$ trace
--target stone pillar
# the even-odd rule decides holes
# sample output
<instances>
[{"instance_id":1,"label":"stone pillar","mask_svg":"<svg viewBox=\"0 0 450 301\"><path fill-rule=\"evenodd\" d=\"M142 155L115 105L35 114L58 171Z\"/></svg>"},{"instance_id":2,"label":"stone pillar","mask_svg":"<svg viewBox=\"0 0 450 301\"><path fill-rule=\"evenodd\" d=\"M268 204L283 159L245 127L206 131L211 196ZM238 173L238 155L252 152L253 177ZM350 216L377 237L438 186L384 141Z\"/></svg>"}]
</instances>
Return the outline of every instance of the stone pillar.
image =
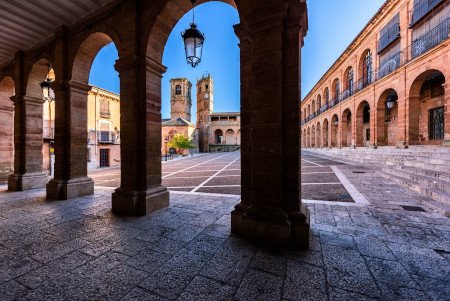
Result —
<instances>
[{"instance_id":1,"label":"stone pillar","mask_svg":"<svg viewBox=\"0 0 450 301\"><path fill-rule=\"evenodd\" d=\"M298 144L299 130L299 111L298 105L300 86L300 50L303 34L306 29L306 6L304 2L294 7L282 2L262 3L260 9L253 12L251 19L245 19L251 43L251 85L246 93L251 93L251 99L242 99L243 102L251 101L251 111L244 123L250 124L251 164L251 174L250 201L232 212L232 232L261 243L286 246L307 247L309 242L309 214L301 212L300 191L300 157ZM243 185L244 191L249 189Z\"/></svg>"},{"instance_id":2,"label":"stone pillar","mask_svg":"<svg viewBox=\"0 0 450 301\"><path fill-rule=\"evenodd\" d=\"M45 187L48 180L47 173L42 170L43 160L42 148L43 140L43 99L26 96L18 94L10 98L14 103L14 142L15 146L14 159L14 173L8 177L8 190L15 191L20 191Z\"/></svg>"},{"instance_id":3,"label":"stone pillar","mask_svg":"<svg viewBox=\"0 0 450 301\"><path fill-rule=\"evenodd\" d=\"M115 190L112 196L112 209L114 213L122 215L144 215L169 205L169 192L161 183L161 81L162 75L165 71L165 67L154 61L136 56L120 57L116 64L116 68L120 75L121 143L121 186Z\"/></svg>"},{"instance_id":4,"label":"stone pillar","mask_svg":"<svg viewBox=\"0 0 450 301\"><path fill-rule=\"evenodd\" d=\"M87 161L88 157L87 142L87 109L88 93L91 89L91 86L73 81L60 81L55 83L54 87L55 93L55 171L54 178L46 185L47 193L47 199L54 200L65 200L82 196L89 195L94 193L94 183L92 179L87 176Z\"/></svg>"},{"instance_id":5,"label":"stone pillar","mask_svg":"<svg viewBox=\"0 0 450 301\"><path fill-rule=\"evenodd\" d=\"M420 126L419 122L420 118L419 117L421 113L420 96L409 96L407 106L408 118L409 116L407 134L408 132L408 145L420 144Z\"/></svg>"},{"instance_id":6,"label":"stone pillar","mask_svg":"<svg viewBox=\"0 0 450 301\"><path fill-rule=\"evenodd\" d=\"M397 118L397 138L396 147L399 148L408 148L408 125L409 125L407 117L408 116L407 111L407 100L408 99L403 96L399 98L397 104L396 104L398 109Z\"/></svg>"}]
</instances>

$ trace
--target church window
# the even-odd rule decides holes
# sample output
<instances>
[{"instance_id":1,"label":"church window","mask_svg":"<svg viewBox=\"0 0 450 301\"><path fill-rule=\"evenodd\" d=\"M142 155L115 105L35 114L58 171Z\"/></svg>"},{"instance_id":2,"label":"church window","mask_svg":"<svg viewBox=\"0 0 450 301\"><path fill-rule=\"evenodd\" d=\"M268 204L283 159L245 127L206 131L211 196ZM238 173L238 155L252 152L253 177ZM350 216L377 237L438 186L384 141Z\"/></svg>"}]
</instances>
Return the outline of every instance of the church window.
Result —
<instances>
[{"instance_id":1,"label":"church window","mask_svg":"<svg viewBox=\"0 0 450 301\"><path fill-rule=\"evenodd\" d=\"M181 86L179 85L177 85L175 89L175 94L177 95L181 95Z\"/></svg>"}]
</instances>

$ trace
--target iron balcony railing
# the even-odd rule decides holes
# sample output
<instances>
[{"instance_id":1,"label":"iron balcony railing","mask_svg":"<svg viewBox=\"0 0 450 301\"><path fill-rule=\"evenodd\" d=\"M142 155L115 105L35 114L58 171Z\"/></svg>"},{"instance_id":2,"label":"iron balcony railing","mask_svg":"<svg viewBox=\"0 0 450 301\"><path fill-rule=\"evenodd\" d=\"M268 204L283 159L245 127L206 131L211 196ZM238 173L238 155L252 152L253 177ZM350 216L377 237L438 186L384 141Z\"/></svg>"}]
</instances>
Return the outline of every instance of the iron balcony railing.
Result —
<instances>
[{"instance_id":1,"label":"iron balcony railing","mask_svg":"<svg viewBox=\"0 0 450 301\"><path fill-rule=\"evenodd\" d=\"M413 8L410 12L410 27L414 26L416 24L420 21L438 5L446 0L420 0L415 4Z\"/></svg>"},{"instance_id":2,"label":"iron balcony railing","mask_svg":"<svg viewBox=\"0 0 450 301\"><path fill-rule=\"evenodd\" d=\"M321 114L358 92L391 73L401 66L427 52L450 37L450 18L447 18L437 26L413 41L408 47L399 52L392 55L387 59L380 63L380 67L357 81L353 85L352 91L346 90L330 101L329 105L323 105L318 114L313 117L313 113L307 118L305 118L303 124L308 122L316 116Z\"/></svg>"},{"instance_id":3,"label":"iron balcony railing","mask_svg":"<svg viewBox=\"0 0 450 301\"><path fill-rule=\"evenodd\" d=\"M115 132L105 131L99 131L98 134L98 142L103 143L115 143Z\"/></svg>"},{"instance_id":4,"label":"iron balcony railing","mask_svg":"<svg viewBox=\"0 0 450 301\"><path fill-rule=\"evenodd\" d=\"M54 127L43 127L43 138L46 139L54 139L54 134L55 132Z\"/></svg>"},{"instance_id":5,"label":"iron balcony railing","mask_svg":"<svg viewBox=\"0 0 450 301\"><path fill-rule=\"evenodd\" d=\"M378 41L377 48L377 52L380 53L383 51L395 41L400 38L400 24L398 23L394 23L387 31L387 32L382 35Z\"/></svg>"},{"instance_id":6,"label":"iron balcony railing","mask_svg":"<svg viewBox=\"0 0 450 301\"><path fill-rule=\"evenodd\" d=\"M450 18L448 18L442 22L438 25L429 31L413 41L411 45L411 58L413 59L421 55L437 45L449 37L450 29Z\"/></svg>"}]
</instances>

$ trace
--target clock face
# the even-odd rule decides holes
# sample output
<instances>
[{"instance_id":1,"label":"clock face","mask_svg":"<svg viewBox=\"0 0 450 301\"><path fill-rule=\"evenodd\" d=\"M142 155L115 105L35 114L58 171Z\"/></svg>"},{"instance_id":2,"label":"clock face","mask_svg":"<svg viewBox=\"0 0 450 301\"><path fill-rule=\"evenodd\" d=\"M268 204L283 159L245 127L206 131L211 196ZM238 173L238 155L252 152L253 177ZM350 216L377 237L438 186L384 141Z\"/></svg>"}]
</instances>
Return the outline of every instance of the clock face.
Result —
<instances>
[{"instance_id":1,"label":"clock face","mask_svg":"<svg viewBox=\"0 0 450 301\"><path fill-rule=\"evenodd\" d=\"M204 99L209 99L209 93L207 93L204 95Z\"/></svg>"}]
</instances>

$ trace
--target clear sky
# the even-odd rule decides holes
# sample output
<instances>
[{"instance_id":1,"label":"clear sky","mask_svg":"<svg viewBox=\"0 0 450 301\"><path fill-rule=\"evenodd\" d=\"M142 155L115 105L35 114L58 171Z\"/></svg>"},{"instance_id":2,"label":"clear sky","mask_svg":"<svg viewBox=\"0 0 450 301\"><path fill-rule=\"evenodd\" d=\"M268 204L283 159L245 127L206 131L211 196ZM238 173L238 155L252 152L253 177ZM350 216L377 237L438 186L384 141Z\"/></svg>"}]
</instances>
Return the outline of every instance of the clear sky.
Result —
<instances>
[{"instance_id":1,"label":"clear sky","mask_svg":"<svg viewBox=\"0 0 450 301\"><path fill-rule=\"evenodd\" d=\"M193 99L192 116L192 122L196 122L196 80L208 71L214 79L214 108L215 112L224 111L240 111L240 60L238 42L232 26L239 23L239 17L235 8L222 2L209 2L196 7L195 17L198 27L205 35L205 43L203 51L202 61L196 68L192 68L186 61L183 41L180 34L187 28L192 21L192 11L188 12L175 26L167 42L163 58L163 64L168 68L162 80L162 118L170 117L170 78L184 77L189 79L193 85L192 94ZM92 67L90 77L90 83L111 91L119 93L119 86L118 73L113 69L114 62L117 58L117 51L112 43L102 49L97 56Z\"/></svg>"},{"instance_id":2,"label":"clear sky","mask_svg":"<svg viewBox=\"0 0 450 301\"><path fill-rule=\"evenodd\" d=\"M302 92L301 97L303 99L353 40L383 4L386 0L307 0L309 23L309 29L302 52Z\"/></svg>"},{"instance_id":3,"label":"clear sky","mask_svg":"<svg viewBox=\"0 0 450 301\"><path fill-rule=\"evenodd\" d=\"M162 80L162 115L164 119L170 116L170 79L176 77L187 77L193 85L192 95L193 99L192 116L195 123L196 101L196 93L195 84L197 79L207 72L211 74L214 79L215 97L214 108L215 112L224 111L240 111L240 64L238 40L234 33L233 25L239 23L239 17L237 11L232 7L221 2L209 2L196 7L196 21L200 30L205 33L206 37L202 60L198 67L194 68L186 64L183 41L180 34L188 27L192 19L192 12L187 13L175 26L167 42L162 63L168 68ZM302 52L302 98L306 95L382 5L385 0L308 0L309 29ZM112 43L102 49L97 56L91 69L90 82L92 84L117 93L119 92L119 80L118 75L113 66L117 56L117 51Z\"/></svg>"}]
</instances>

